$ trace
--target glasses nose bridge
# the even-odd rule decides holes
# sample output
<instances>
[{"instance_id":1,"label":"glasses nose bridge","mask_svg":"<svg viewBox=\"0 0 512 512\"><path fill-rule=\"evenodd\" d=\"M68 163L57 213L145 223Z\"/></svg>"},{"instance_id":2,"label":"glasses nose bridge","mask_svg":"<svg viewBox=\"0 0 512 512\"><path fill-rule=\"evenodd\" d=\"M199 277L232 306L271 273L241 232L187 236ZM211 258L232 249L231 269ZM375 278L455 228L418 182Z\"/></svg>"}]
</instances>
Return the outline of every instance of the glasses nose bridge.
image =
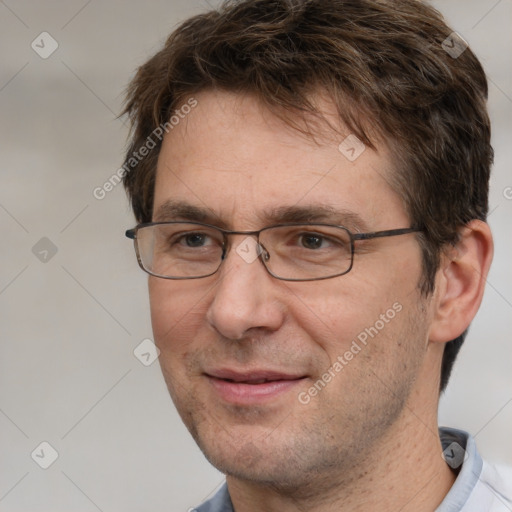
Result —
<instances>
[{"instance_id":1,"label":"glasses nose bridge","mask_svg":"<svg viewBox=\"0 0 512 512\"><path fill-rule=\"evenodd\" d=\"M225 236L232 235L239 235L254 236L259 239L259 235L263 229L259 230L243 230L245 231L234 230L220 229Z\"/></svg>"},{"instance_id":2,"label":"glasses nose bridge","mask_svg":"<svg viewBox=\"0 0 512 512\"><path fill-rule=\"evenodd\" d=\"M218 229L221 231L224 241L224 255L226 251L228 246L228 237L232 235L241 236L245 235L247 237L251 236L256 238L256 242L259 244L260 233L264 229L258 230L242 231L236 230Z\"/></svg>"},{"instance_id":3,"label":"glasses nose bridge","mask_svg":"<svg viewBox=\"0 0 512 512\"><path fill-rule=\"evenodd\" d=\"M222 261L225 259L230 247L228 243L228 236L232 235L241 236L245 236L240 243L240 244L235 247L235 251L244 259L245 259L243 252L247 252L242 249L239 251L237 250L247 237L254 237L256 244L252 250L256 251L256 255L253 254L250 260L260 259L260 260L264 267L268 270L264 262L269 259L269 253L265 246L260 243L260 235L266 228L258 230L246 230L242 231L236 230L229 230L221 229L222 234L224 239L224 243L222 257Z\"/></svg>"}]
</instances>

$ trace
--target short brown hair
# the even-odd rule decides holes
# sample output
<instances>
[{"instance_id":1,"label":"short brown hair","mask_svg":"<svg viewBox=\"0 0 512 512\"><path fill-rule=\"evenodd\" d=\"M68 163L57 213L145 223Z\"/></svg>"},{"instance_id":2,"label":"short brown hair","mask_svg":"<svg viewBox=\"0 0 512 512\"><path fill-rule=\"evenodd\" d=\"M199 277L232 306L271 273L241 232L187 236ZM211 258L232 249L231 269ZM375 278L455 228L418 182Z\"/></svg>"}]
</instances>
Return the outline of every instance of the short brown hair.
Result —
<instances>
[{"instance_id":1,"label":"short brown hair","mask_svg":"<svg viewBox=\"0 0 512 512\"><path fill-rule=\"evenodd\" d=\"M128 88L125 113L130 114L132 133L124 165L124 181L137 221L151 221L156 167L161 141L144 158L133 160L133 153L143 146L154 131L167 123L174 110L188 97L207 88L254 94L277 114L290 120L294 115L319 114L311 100L312 94L320 88L328 93L336 106L340 120L362 141L371 148L379 138L389 146L396 168L390 183L402 197L413 225L424 230L418 235L423 255L423 277L419 285L423 294L432 293L442 248L456 242L460 228L473 219L485 220L488 209L488 185L493 152L490 142L490 124L486 108L487 80L478 59L459 37L447 26L439 12L417 0L228 0L217 9L188 19L171 34L162 49L140 68ZM445 388L456 355L465 337L465 333L446 345L442 366L441 389ZM462 54L447 51L456 44Z\"/></svg>"}]
</instances>

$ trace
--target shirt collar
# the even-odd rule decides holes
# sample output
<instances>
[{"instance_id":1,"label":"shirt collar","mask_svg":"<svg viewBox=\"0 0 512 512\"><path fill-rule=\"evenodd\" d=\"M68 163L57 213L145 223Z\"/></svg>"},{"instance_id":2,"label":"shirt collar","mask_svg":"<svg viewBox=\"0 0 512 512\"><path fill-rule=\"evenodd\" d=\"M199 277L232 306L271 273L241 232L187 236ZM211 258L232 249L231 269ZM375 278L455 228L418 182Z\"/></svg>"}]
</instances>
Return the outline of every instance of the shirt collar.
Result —
<instances>
[{"instance_id":1,"label":"shirt collar","mask_svg":"<svg viewBox=\"0 0 512 512\"><path fill-rule=\"evenodd\" d=\"M443 450L443 455L448 465L455 470L459 470L458 475L453 485L436 512L457 512L462 510L478 482L483 469L483 462L476 448L475 440L468 433L461 430L451 428L441 427L439 433Z\"/></svg>"}]
</instances>

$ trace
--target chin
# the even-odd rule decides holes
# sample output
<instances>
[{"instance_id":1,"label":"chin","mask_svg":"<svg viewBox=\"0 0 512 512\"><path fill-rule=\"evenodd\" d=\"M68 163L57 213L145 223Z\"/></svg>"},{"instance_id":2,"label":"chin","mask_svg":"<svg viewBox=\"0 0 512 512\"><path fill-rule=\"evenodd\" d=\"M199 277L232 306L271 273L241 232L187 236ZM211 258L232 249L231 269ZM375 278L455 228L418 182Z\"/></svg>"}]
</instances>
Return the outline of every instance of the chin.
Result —
<instances>
[{"instance_id":1,"label":"chin","mask_svg":"<svg viewBox=\"0 0 512 512\"><path fill-rule=\"evenodd\" d=\"M256 439L241 444L237 447L232 445L200 446L204 454L211 464L227 476L265 486L279 486L291 488L295 488L299 485L303 485L305 477L303 472L299 470L293 457L289 455L289 449L260 442ZM295 472L291 467L295 465ZM287 457L284 452L288 452Z\"/></svg>"},{"instance_id":2,"label":"chin","mask_svg":"<svg viewBox=\"0 0 512 512\"><path fill-rule=\"evenodd\" d=\"M211 464L229 477L286 492L291 492L295 495L299 487L306 491L313 480L313 475L321 475L333 461L328 459L334 452L320 454L324 450L319 449L318 440L312 442L299 430L292 431L286 420L283 425L274 425L272 429L255 425L221 426L206 422L202 424L195 423L193 428L189 429L200 449Z\"/></svg>"}]
</instances>

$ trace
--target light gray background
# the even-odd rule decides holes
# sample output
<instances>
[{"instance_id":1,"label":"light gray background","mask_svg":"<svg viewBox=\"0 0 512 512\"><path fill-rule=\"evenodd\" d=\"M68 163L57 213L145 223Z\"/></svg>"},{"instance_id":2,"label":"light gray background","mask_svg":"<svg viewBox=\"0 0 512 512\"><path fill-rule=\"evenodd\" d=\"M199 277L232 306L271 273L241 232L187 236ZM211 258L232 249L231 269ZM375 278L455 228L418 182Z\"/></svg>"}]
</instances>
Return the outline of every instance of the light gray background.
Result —
<instances>
[{"instance_id":1,"label":"light gray background","mask_svg":"<svg viewBox=\"0 0 512 512\"><path fill-rule=\"evenodd\" d=\"M181 423L168 396L157 362L146 368L133 355L134 348L151 334L145 275L137 267L131 243L122 236L134 223L120 184L102 200L93 198L93 189L102 185L119 167L128 130L116 116L120 111L122 92L137 66L154 53L177 22L208 7L205 2L93 0L45 1L7 0L0 2L0 110L1 177L0 200L1 263L0 280L1 349L0 386L0 511L184 511L204 500L223 480L222 475L208 465ZM439 0L434 2L481 58L490 79L490 104L496 160L492 181L490 224L496 237L496 253L483 305L464 347L441 406L440 423L467 429L475 436L485 458L512 463L512 390L510 334L512 326L512 241L510 224L512 200L511 146L512 94L510 69L512 0ZM48 31L60 46L48 59L41 59L30 44L42 31ZM60 457L45 471L29 455L43 441L50 442ZM31 249L43 237L49 238L59 251L45 263L39 260Z\"/></svg>"}]
</instances>

